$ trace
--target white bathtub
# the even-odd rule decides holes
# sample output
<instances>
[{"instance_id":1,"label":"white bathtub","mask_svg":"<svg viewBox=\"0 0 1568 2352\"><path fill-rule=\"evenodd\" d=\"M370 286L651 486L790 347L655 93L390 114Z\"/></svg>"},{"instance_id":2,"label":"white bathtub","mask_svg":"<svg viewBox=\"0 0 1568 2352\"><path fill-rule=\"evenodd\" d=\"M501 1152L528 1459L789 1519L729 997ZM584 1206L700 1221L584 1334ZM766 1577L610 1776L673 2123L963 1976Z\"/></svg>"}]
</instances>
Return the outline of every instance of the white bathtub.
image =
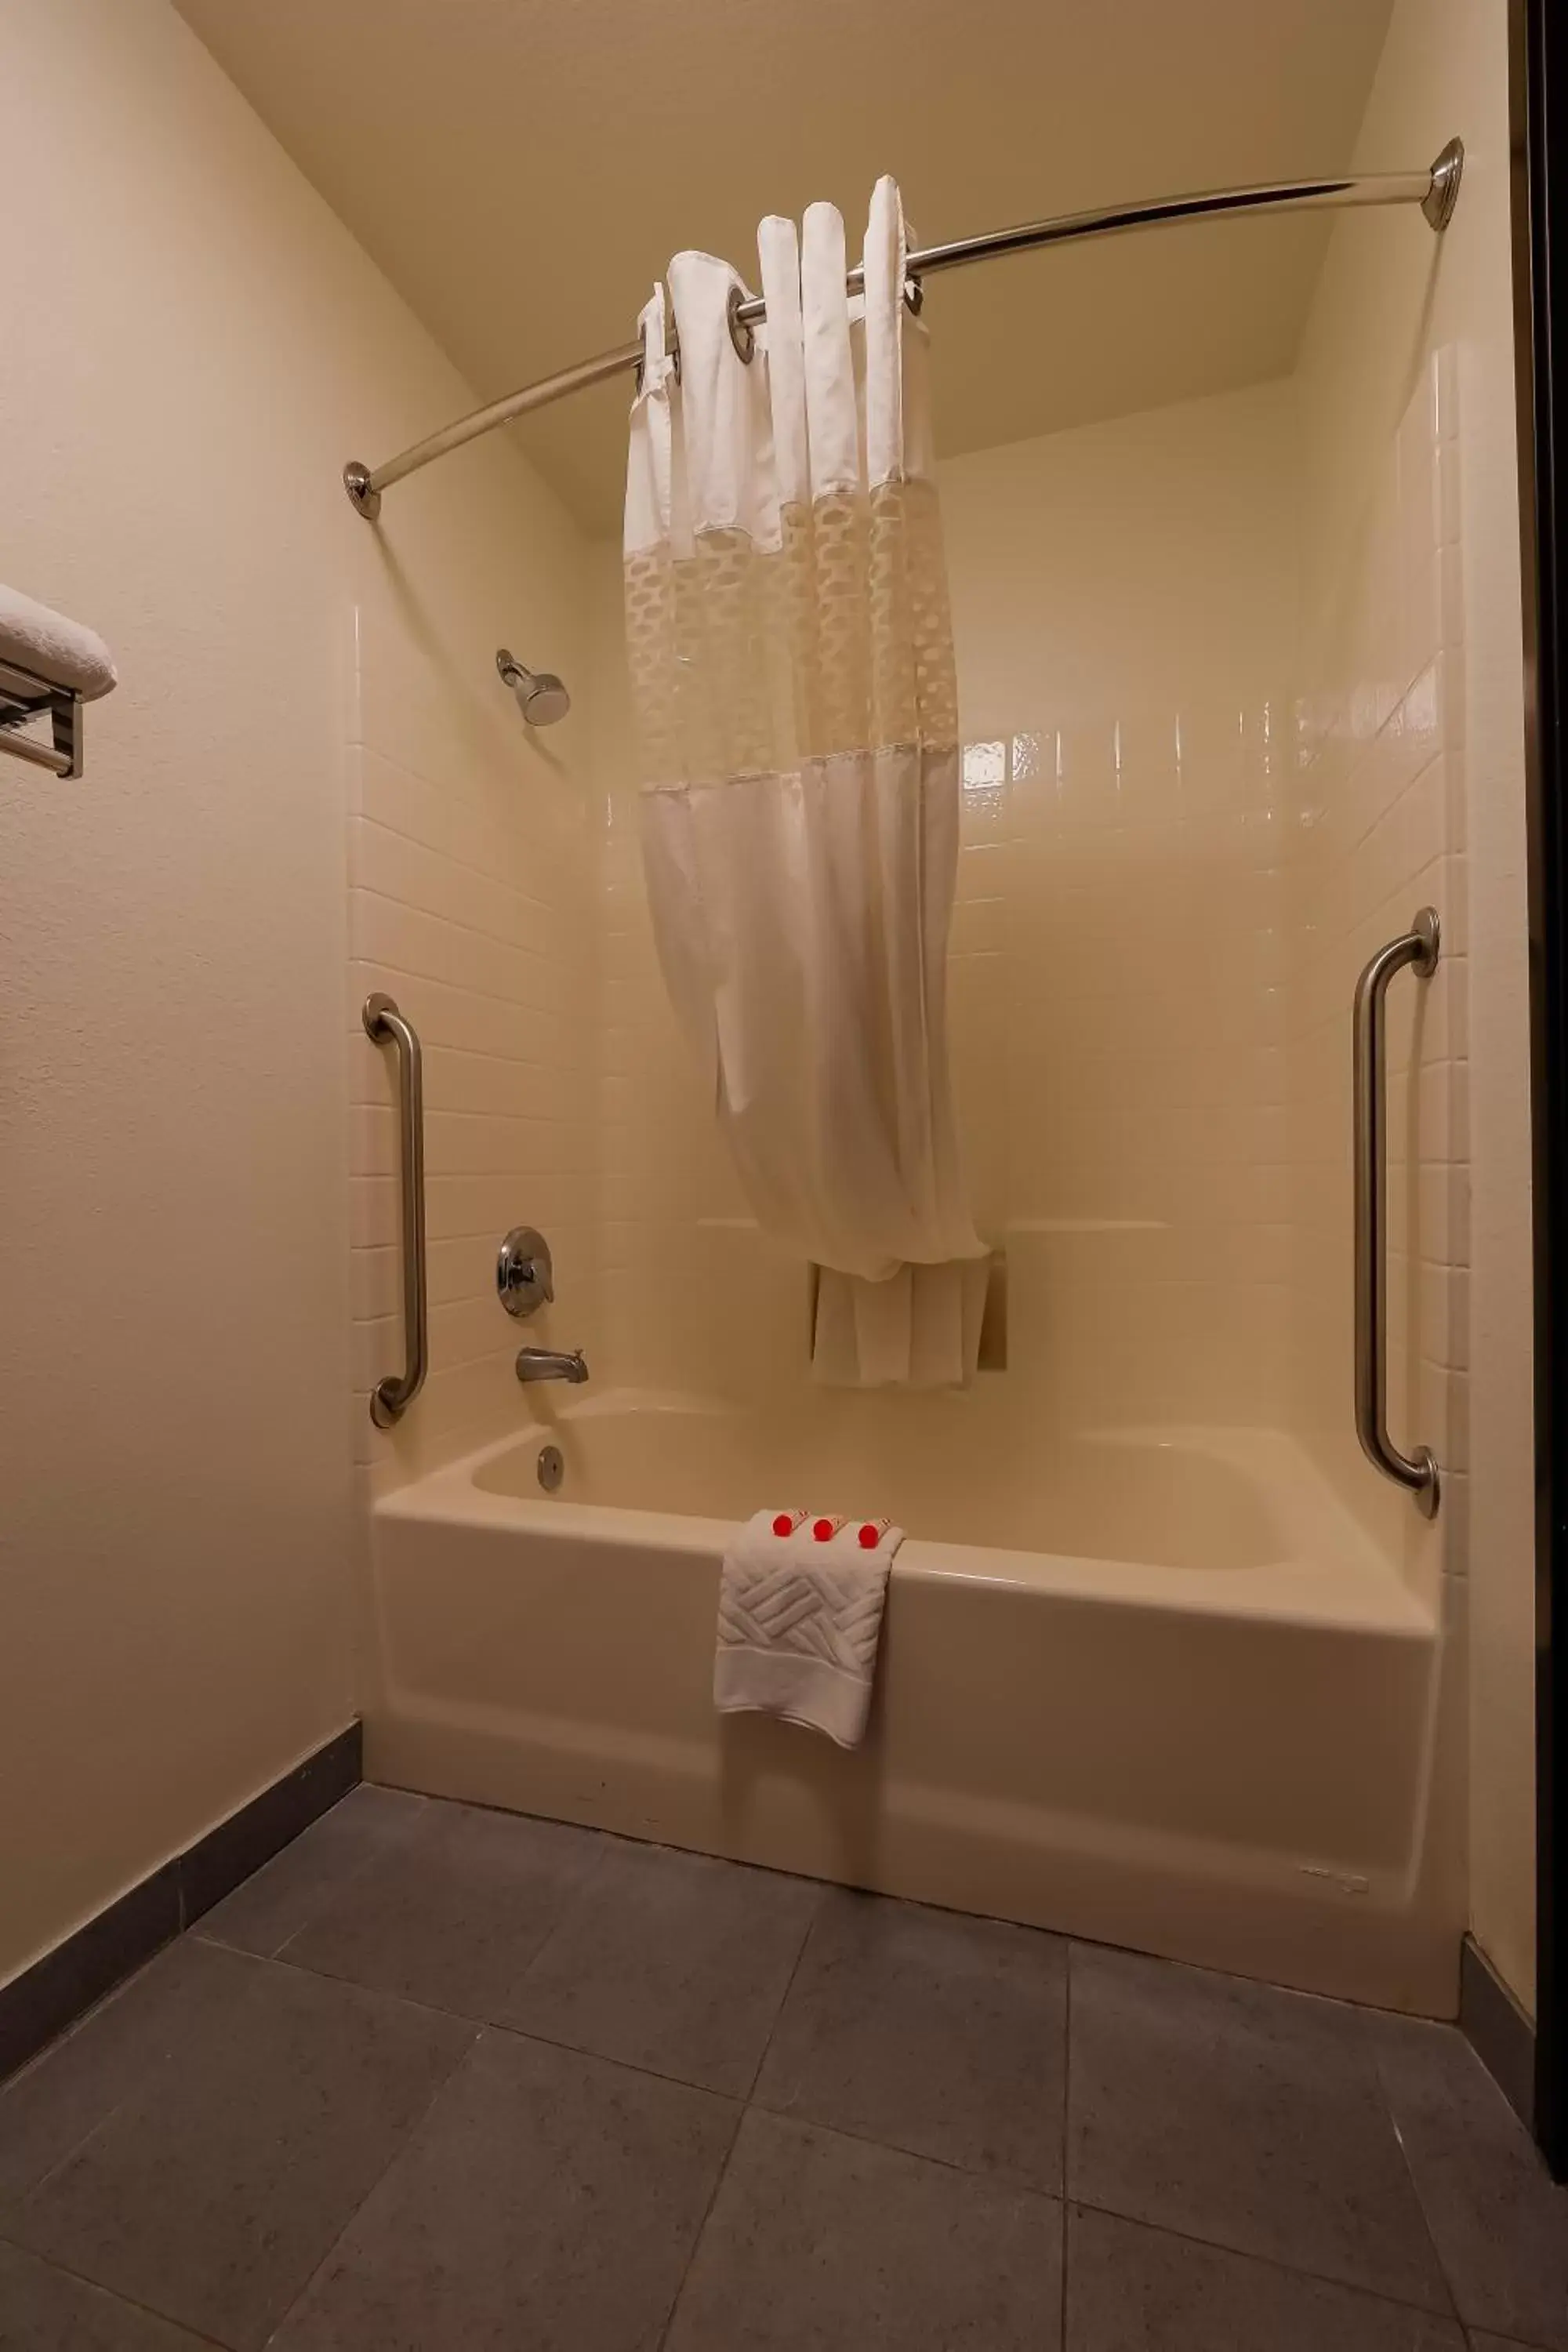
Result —
<instances>
[{"instance_id":1,"label":"white bathtub","mask_svg":"<svg viewBox=\"0 0 1568 2352\"><path fill-rule=\"evenodd\" d=\"M1437 1624L1287 1436L1249 1430L1091 1434L1047 1449L987 1399L807 1398L793 1428L693 1399L614 1394L542 1407L538 1424L378 1500L373 1517L367 1768L376 1778L1116 1941L1337 1993L1440 2014L1453 2010L1459 1930L1450 1705ZM710 1674L718 1568L729 1527L758 1506L790 1504L894 1517L910 1531L893 1574L871 1731L854 1755L793 1727L711 1713ZM560 1493L540 1491L537 1458L547 1441L566 1459Z\"/></svg>"}]
</instances>

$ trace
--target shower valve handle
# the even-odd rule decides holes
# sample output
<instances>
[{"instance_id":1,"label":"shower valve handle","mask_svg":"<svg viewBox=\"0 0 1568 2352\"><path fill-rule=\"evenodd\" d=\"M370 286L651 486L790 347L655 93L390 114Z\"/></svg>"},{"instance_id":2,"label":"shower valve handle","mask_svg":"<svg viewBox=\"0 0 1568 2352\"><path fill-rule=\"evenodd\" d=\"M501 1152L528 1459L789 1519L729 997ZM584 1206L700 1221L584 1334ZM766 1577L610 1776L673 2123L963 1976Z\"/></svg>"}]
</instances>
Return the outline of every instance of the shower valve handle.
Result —
<instances>
[{"instance_id":1,"label":"shower valve handle","mask_svg":"<svg viewBox=\"0 0 1568 2352\"><path fill-rule=\"evenodd\" d=\"M525 1319L553 1299L552 1262L549 1244L535 1228L521 1227L512 1229L501 1243L497 1264L497 1293L505 1310L516 1319Z\"/></svg>"}]
</instances>

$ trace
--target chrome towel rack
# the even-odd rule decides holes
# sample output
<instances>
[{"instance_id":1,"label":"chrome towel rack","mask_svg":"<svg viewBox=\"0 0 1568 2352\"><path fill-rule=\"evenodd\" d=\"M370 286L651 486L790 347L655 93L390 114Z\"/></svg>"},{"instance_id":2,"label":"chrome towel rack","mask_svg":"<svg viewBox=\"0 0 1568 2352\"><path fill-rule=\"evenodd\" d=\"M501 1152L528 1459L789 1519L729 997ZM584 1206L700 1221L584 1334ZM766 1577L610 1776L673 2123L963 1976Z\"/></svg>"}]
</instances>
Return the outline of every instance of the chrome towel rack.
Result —
<instances>
[{"instance_id":1,"label":"chrome towel rack","mask_svg":"<svg viewBox=\"0 0 1568 2352\"><path fill-rule=\"evenodd\" d=\"M378 1428L388 1429L397 1422L424 1384L428 1367L428 1333L423 1132L422 1052L417 1034L389 995L376 992L366 999L362 1014L366 1034L377 1044L391 1041L396 1048L399 1068L402 1241L405 1365L402 1375L385 1377L376 1384L370 1400L370 1415Z\"/></svg>"},{"instance_id":2,"label":"chrome towel rack","mask_svg":"<svg viewBox=\"0 0 1568 2352\"><path fill-rule=\"evenodd\" d=\"M1355 1418L1358 1438L1369 1460L1385 1475L1411 1491L1424 1517L1435 1518L1441 1499L1438 1465L1429 1448L1420 1444L1408 1456L1392 1441L1387 1431L1385 1251L1386 1183L1384 1055L1386 993L1394 975L1408 966L1420 980L1432 976L1439 961L1440 926L1436 910L1426 906L1415 914L1409 931L1390 942L1371 958L1358 979L1353 1003L1353 1075Z\"/></svg>"},{"instance_id":3,"label":"chrome towel rack","mask_svg":"<svg viewBox=\"0 0 1568 2352\"><path fill-rule=\"evenodd\" d=\"M46 769L63 778L79 778L83 772L83 698L80 694L53 683L10 661L0 660L0 752ZM48 738L30 736L20 731L30 720L45 718L50 722Z\"/></svg>"}]
</instances>

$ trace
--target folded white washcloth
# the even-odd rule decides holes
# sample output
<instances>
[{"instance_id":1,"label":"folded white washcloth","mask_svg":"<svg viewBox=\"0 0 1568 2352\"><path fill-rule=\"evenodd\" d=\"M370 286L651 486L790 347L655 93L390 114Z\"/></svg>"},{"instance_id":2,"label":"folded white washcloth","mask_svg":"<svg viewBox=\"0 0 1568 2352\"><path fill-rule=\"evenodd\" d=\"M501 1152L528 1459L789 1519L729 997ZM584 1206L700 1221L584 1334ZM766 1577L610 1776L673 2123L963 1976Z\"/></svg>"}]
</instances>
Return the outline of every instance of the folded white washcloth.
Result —
<instances>
[{"instance_id":1,"label":"folded white washcloth","mask_svg":"<svg viewBox=\"0 0 1568 2352\"><path fill-rule=\"evenodd\" d=\"M856 1747L863 1736L868 1713L889 1570L904 1532L883 1522L829 1522L796 1513L759 1512L739 1530L725 1554L721 1575L714 1675L714 1701L718 1711L764 1711L822 1731L844 1748ZM813 1531L824 1526L834 1530L825 1541Z\"/></svg>"},{"instance_id":2,"label":"folded white washcloth","mask_svg":"<svg viewBox=\"0 0 1568 2352\"><path fill-rule=\"evenodd\" d=\"M51 685L75 692L87 701L107 693L117 682L117 672L108 647L94 631L0 583L0 662L10 661Z\"/></svg>"}]
</instances>

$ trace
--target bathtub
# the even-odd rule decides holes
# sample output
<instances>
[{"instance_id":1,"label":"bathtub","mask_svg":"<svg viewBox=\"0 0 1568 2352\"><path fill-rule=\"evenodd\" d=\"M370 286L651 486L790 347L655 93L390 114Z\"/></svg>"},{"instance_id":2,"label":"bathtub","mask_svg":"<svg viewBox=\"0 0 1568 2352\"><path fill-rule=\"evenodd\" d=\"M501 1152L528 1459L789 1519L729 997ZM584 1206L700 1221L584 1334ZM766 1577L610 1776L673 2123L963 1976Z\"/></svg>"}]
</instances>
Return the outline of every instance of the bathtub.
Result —
<instances>
[{"instance_id":1,"label":"bathtub","mask_svg":"<svg viewBox=\"0 0 1568 2352\"><path fill-rule=\"evenodd\" d=\"M702 1399L615 1392L540 1405L528 1428L376 1500L371 1532L367 1772L398 1785L563 1819L1434 2014L1453 2012L1460 1928L1452 1681L1436 1614L1375 1549L1290 1437L1255 1429L1087 1433L1048 1446L985 1397L805 1399L788 1425ZM792 1504L894 1517L910 1531L892 1574L871 1728L854 1754L793 1726L712 1714L710 1683L719 1565L730 1528L758 1507ZM559 1491L542 1491L539 1457L548 1444L563 1458Z\"/></svg>"}]
</instances>

